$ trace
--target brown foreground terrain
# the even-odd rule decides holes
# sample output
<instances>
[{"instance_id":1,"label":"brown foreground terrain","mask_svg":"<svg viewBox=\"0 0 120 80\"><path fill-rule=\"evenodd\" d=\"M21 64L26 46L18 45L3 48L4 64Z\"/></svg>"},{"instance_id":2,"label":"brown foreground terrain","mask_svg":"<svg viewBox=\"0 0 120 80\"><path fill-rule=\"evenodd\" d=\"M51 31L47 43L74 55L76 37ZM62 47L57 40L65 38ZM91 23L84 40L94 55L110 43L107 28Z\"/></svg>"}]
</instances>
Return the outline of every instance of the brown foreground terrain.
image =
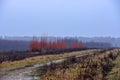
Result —
<instances>
[{"instance_id":1,"label":"brown foreground terrain","mask_svg":"<svg viewBox=\"0 0 120 80\"><path fill-rule=\"evenodd\" d=\"M39 80L120 80L120 61L119 63L120 57L120 52L116 49L108 51L107 51L103 53L97 54L93 54L86 57L74 57L66 61L65 62L58 65L54 65L50 67L53 67L45 73Z\"/></svg>"},{"instance_id":2,"label":"brown foreground terrain","mask_svg":"<svg viewBox=\"0 0 120 80\"><path fill-rule=\"evenodd\" d=\"M94 49L90 50L87 50L72 52L68 54L68 53L61 54L49 55L33 57L18 61L10 61L4 62L0 64L0 80L119 80L120 78L119 60L120 54L120 49L105 50L99 49ZM117 76L116 77L116 78L113 77Z\"/></svg>"}]
</instances>

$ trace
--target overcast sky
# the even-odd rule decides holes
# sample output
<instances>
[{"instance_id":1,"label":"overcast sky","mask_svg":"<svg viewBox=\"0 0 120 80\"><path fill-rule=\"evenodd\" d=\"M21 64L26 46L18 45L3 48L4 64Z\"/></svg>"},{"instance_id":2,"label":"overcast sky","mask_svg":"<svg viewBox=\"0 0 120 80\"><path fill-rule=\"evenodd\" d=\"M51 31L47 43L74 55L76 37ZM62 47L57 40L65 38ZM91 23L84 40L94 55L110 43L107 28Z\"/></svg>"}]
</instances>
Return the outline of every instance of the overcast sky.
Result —
<instances>
[{"instance_id":1,"label":"overcast sky","mask_svg":"<svg viewBox=\"0 0 120 80\"><path fill-rule=\"evenodd\" d=\"M120 0L0 0L0 35L5 36L39 36L43 35L52 36L87 36L85 37L105 36L120 37Z\"/></svg>"}]
</instances>

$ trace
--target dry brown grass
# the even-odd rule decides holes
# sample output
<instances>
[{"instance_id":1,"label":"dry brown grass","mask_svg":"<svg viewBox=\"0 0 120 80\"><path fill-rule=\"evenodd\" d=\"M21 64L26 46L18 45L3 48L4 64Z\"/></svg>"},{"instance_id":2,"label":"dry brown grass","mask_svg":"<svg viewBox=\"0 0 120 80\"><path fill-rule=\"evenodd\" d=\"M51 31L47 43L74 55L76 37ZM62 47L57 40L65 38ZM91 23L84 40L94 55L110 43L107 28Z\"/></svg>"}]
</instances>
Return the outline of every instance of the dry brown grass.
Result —
<instances>
[{"instance_id":1,"label":"dry brown grass","mask_svg":"<svg viewBox=\"0 0 120 80\"><path fill-rule=\"evenodd\" d=\"M110 54L114 54L111 56L115 56L118 55L118 51L114 50L110 51L108 51L102 54L101 54L94 56L85 58L87 59L82 59L82 62L69 64L69 63L64 64L60 64L63 66L67 66L67 68L62 67L62 68L58 66L58 68L54 70L51 70L47 72L42 76L41 75L40 80L104 80L106 75L106 73L110 70L106 70L110 68L112 64L112 60L114 60L108 55ZM114 74L112 78L110 76L108 77L112 79L107 79L108 80L118 80L120 79L119 75L120 77L120 66L118 62L119 62L120 62L120 61L119 61L120 57L118 58L113 62L117 64L117 66L116 66L117 68L113 68L113 69L112 73L113 71L115 72L116 70L117 74L117 76L115 76L116 74L115 75ZM115 77L119 77L117 78L113 78Z\"/></svg>"},{"instance_id":2,"label":"dry brown grass","mask_svg":"<svg viewBox=\"0 0 120 80\"><path fill-rule=\"evenodd\" d=\"M111 71L110 71L106 77L107 80L120 80L120 55L113 61L111 62L115 65L114 66Z\"/></svg>"}]
</instances>

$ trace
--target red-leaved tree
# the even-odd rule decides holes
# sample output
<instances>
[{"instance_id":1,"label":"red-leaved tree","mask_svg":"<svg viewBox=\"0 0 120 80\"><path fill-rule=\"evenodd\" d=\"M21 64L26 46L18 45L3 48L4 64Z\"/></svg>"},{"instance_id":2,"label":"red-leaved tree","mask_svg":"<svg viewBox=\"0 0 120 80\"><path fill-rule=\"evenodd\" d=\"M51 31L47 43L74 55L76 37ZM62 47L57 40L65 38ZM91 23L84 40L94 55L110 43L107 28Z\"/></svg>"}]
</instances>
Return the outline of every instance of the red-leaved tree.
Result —
<instances>
[{"instance_id":1,"label":"red-leaved tree","mask_svg":"<svg viewBox=\"0 0 120 80\"><path fill-rule=\"evenodd\" d=\"M30 44L30 48L32 51L36 51L39 50L39 41L35 39L33 39Z\"/></svg>"}]
</instances>

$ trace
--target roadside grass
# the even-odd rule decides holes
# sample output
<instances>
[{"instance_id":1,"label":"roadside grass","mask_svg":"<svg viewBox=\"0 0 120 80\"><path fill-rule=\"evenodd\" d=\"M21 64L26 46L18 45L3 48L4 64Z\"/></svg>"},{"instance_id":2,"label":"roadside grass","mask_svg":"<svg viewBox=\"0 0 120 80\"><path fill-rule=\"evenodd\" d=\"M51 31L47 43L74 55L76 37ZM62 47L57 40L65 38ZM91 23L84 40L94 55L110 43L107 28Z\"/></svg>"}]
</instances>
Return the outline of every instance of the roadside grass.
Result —
<instances>
[{"instance_id":1,"label":"roadside grass","mask_svg":"<svg viewBox=\"0 0 120 80\"><path fill-rule=\"evenodd\" d=\"M95 49L93 50L87 50L79 51L68 53L61 54L49 55L38 56L24 59L25 60L15 61L11 62L11 61L4 62L0 64L0 69L11 68L15 68L19 67L17 68L22 67L32 66L36 64L43 63L54 60L63 59L69 57L78 55L87 53L92 52L97 50Z\"/></svg>"},{"instance_id":2,"label":"roadside grass","mask_svg":"<svg viewBox=\"0 0 120 80\"><path fill-rule=\"evenodd\" d=\"M68 67L66 68L58 68L54 70L50 71L48 71L45 75L41 76L39 80L102 80L103 77L101 65L100 67L99 64L100 60L97 58L92 59L91 57L91 59L87 59L82 62L84 63L76 63L68 65L63 65ZM92 66L93 66L96 65L99 67L93 68L89 67ZM87 64L88 63L90 64Z\"/></svg>"},{"instance_id":3,"label":"roadside grass","mask_svg":"<svg viewBox=\"0 0 120 80\"><path fill-rule=\"evenodd\" d=\"M78 74L80 71L79 65L80 66L79 64L73 64L72 66L71 64L71 68L69 65L69 68L65 69L57 68L59 69L53 70L55 71L48 72L39 79L40 80L48 80L46 79L50 80L48 79L55 80L74 80L77 76L78 78ZM64 74L64 69L65 71L65 72Z\"/></svg>"},{"instance_id":4,"label":"roadside grass","mask_svg":"<svg viewBox=\"0 0 120 80\"><path fill-rule=\"evenodd\" d=\"M110 71L106 77L107 80L120 80L120 53L117 58L111 62L115 65L114 66L111 71Z\"/></svg>"},{"instance_id":5,"label":"roadside grass","mask_svg":"<svg viewBox=\"0 0 120 80\"><path fill-rule=\"evenodd\" d=\"M59 65L56 69L52 70L52 69L46 72L44 75L40 76L39 80L115 80L120 80L120 56L118 52L114 52L114 49L113 51L109 51L104 53L105 54L100 54L95 56L89 57L89 56L86 58L80 59L79 62L72 63L68 63L69 61L65 64L66 63L61 64L60 68ZM117 73L111 76L110 74L109 76L108 74L111 68L113 70L110 73ZM119 55L119 57L116 57L118 58L114 60L113 58L114 58ZM114 62L115 66L113 68L113 64ZM106 79L106 76L108 75L108 78Z\"/></svg>"}]
</instances>

